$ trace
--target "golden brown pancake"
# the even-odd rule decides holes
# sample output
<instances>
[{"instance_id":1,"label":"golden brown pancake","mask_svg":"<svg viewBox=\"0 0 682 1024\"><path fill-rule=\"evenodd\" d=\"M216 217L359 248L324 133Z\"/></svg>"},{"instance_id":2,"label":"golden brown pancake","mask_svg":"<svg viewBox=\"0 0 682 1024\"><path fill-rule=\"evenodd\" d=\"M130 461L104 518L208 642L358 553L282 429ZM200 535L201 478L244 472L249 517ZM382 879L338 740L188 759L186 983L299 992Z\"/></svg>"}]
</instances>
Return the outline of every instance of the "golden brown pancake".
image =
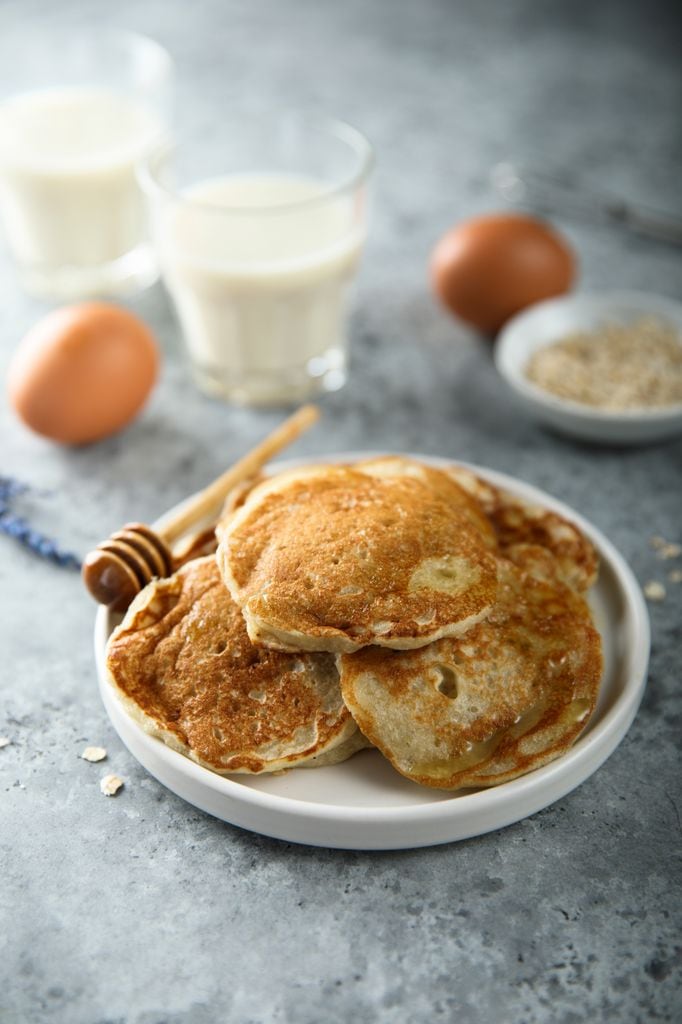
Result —
<instances>
[{"instance_id":1,"label":"golden brown pancake","mask_svg":"<svg viewBox=\"0 0 682 1024\"><path fill-rule=\"evenodd\" d=\"M487 517L495 533L500 552L513 561L528 567L529 559L534 555L537 571L543 578L552 575L562 580L582 594L594 584L598 571L598 556L593 546L577 526L558 513L526 502L484 480L465 467L453 465L447 468L447 473L476 500Z\"/></svg>"},{"instance_id":2,"label":"golden brown pancake","mask_svg":"<svg viewBox=\"0 0 682 1024\"><path fill-rule=\"evenodd\" d=\"M601 642L584 599L561 581L540 579L506 559L500 559L498 599L490 615L461 638L445 638L417 651L396 652L372 648L338 658L344 700L363 733L378 747L398 771L417 783L445 789L494 786L524 774L563 754L579 735L595 707L602 668Z\"/></svg>"},{"instance_id":3,"label":"golden brown pancake","mask_svg":"<svg viewBox=\"0 0 682 1024\"><path fill-rule=\"evenodd\" d=\"M444 500L461 508L477 528L484 542L513 561L518 559L527 563L530 554L525 545L534 545L537 569L541 576L553 575L583 593L595 582L598 570L598 556L593 546L576 525L561 515L544 507L531 504L502 489L496 487L467 468L454 463L442 469L400 456L385 455L353 464L352 469L374 476L413 475L426 483ZM231 511L244 501L253 483L240 488L238 501L224 511ZM517 545L525 546L516 554Z\"/></svg>"},{"instance_id":4,"label":"golden brown pancake","mask_svg":"<svg viewBox=\"0 0 682 1024\"><path fill-rule=\"evenodd\" d=\"M213 556L188 563L169 579L152 581L134 601L120 626L113 633L107 646L107 665L112 683L132 716L150 733L203 766L219 773L254 773L269 772L310 762L316 765L342 760L367 744L343 704L334 659L326 654L287 654L255 648L249 640L241 614L222 583Z\"/></svg>"},{"instance_id":5,"label":"golden brown pancake","mask_svg":"<svg viewBox=\"0 0 682 1024\"><path fill-rule=\"evenodd\" d=\"M342 466L317 466L281 474L253 489L243 506L218 524L218 561L224 581L243 612L252 641L282 650L353 651L369 644L402 649L420 647L440 637L464 633L487 614L496 595L496 562L481 534L472 523L470 513L414 475L373 476Z\"/></svg>"},{"instance_id":6,"label":"golden brown pancake","mask_svg":"<svg viewBox=\"0 0 682 1024\"><path fill-rule=\"evenodd\" d=\"M478 530L485 543L491 548L497 548L497 537L492 525L477 497L459 484L453 476L441 469L403 456L385 455L353 464L352 469L367 475L383 478L407 476L419 479L445 502L462 510L474 528Z\"/></svg>"}]
</instances>

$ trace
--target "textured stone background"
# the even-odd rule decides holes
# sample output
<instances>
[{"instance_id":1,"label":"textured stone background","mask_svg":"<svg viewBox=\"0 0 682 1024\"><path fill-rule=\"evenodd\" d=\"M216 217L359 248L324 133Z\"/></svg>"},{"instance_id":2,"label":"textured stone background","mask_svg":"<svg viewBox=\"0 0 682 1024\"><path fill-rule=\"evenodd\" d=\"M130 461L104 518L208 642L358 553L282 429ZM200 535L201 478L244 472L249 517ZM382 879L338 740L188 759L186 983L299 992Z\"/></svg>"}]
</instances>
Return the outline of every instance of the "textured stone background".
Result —
<instances>
[{"instance_id":1,"label":"textured stone background","mask_svg":"<svg viewBox=\"0 0 682 1024\"><path fill-rule=\"evenodd\" d=\"M1 729L13 742L0 752L0 1020L5 1024L212 1024L216 1022L485 1022L673 1021L680 1013L680 820L678 758L682 586L651 608L654 652L644 705L624 743L592 779L548 810L501 832L459 844L406 853L360 854L301 848L251 835L200 814L163 789L134 762L111 729L97 695L91 644L93 611L75 576L49 567L0 537ZM383 446L461 457L516 474L565 500L591 518L625 554L641 581L665 576L647 541L654 532L680 541L682 442L628 451L584 447L550 436L519 414L493 371L488 345L445 317L429 296L425 271L429 249L443 230L459 217L498 205L486 182L490 166L501 157L552 158L636 198L679 209L679 58L672 4L506 2L229 0L120 0L115 4L2 0L0 30L92 19L146 31L162 40L178 58L181 128L206 147L232 106L244 100L318 108L354 121L374 140L378 156L374 220L359 289L350 384L325 403L325 425L299 443L300 453ZM187 381L176 327L160 287L130 302L157 330L166 354L163 378L144 416L126 433L91 449L63 451L25 432L0 399L1 467L50 493L23 503L34 520L82 553L130 516L149 519L210 479L276 422L277 415L227 408L199 396ZM679 295L680 259L674 250L609 229L557 218L581 252L583 288L632 287ZM22 333L45 308L19 294L8 263L0 263L0 372ZM113 801L99 795L100 768L77 758L86 743L102 743L127 788Z\"/></svg>"}]
</instances>

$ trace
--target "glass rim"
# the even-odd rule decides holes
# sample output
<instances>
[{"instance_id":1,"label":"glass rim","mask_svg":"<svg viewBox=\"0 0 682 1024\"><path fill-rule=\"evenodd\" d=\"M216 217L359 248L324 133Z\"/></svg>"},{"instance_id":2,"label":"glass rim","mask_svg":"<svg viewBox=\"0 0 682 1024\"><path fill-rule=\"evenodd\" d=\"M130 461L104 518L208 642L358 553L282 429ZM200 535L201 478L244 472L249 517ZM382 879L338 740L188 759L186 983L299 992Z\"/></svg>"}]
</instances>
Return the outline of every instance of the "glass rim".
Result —
<instances>
[{"instance_id":1,"label":"glass rim","mask_svg":"<svg viewBox=\"0 0 682 1024\"><path fill-rule=\"evenodd\" d=\"M167 140L139 161L136 171L139 184L148 196L174 202L195 211L221 215L240 216L254 216L287 213L324 203L335 197L351 191L358 187L367 179L373 168L375 159L374 149L365 135L347 122L335 118L285 110L280 113L274 112L270 115L278 120L292 119L299 124L319 128L348 144L357 156L358 166L352 173L341 178L312 196L302 199L259 205L233 205L212 203L186 195L183 190L164 185L159 179L159 167L161 163L188 145ZM240 174L259 172L257 168L245 168Z\"/></svg>"}]
</instances>

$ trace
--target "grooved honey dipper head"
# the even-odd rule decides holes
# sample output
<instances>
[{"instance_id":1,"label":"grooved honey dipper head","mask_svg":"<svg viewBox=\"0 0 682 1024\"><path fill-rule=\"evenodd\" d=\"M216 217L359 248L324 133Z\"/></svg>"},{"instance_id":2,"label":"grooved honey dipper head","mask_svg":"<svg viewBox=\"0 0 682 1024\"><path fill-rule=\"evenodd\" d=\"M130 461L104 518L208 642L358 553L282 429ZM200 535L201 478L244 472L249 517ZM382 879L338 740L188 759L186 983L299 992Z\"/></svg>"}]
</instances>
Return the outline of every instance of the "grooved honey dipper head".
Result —
<instances>
[{"instance_id":1,"label":"grooved honey dipper head","mask_svg":"<svg viewBox=\"0 0 682 1024\"><path fill-rule=\"evenodd\" d=\"M153 578L170 576L178 566L189 559L213 550L214 539L212 530L204 531L192 540L176 560L168 546L186 533L187 529L215 515L227 495L246 480L258 474L266 463L285 446L294 440L319 418L317 407L308 405L302 407L234 465L203 490L187 499L173 517L164 521L163 538L142 523L129 523L90 553L84 560L82 574L85 585L96 601L115 611L125 611L133 599Z\"/></svg>"},{"instance_id":2,"label":"grooved honey dipper head","mask_svg":"<svg viewBox=\"0 0 682 1024\"><path fill-rule=\"evenodd\" d=\"M153 578L170 576L174 567L172 554L163 540L148 527L140 523L129 523L88 554L83 564L82 574L85 585L97 602L106 605L113 611L125 611L133 599Z\"/></svg>"}]
</instances>

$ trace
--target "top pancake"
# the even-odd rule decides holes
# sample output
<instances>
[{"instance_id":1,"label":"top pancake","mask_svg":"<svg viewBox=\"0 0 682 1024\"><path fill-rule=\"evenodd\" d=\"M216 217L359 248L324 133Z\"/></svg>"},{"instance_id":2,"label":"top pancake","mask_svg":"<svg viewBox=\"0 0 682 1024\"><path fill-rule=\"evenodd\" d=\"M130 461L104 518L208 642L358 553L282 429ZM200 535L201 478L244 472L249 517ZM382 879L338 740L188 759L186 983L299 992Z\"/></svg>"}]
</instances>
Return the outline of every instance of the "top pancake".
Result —
<instances>
[{"instance_id":1,"label":"top pancake","mask_svg":"<svg viewBox=\"0 0 682 1024\"><path fill-rule=\"evenodd\" d=\"M418 479L426 485L446 503L461 510L480 535L484 543L491 549L496 549L498 541L496 533L477 496L456 480L455 476L440 468L428 465L417 460L395 455L384 455L353 464L353 469L367 475L380 478L407 477Z\"/></svg>"},{"instance_id":2,"label":"top pancake","mask_svg":"<svg viewBox=\"0 0 682 1024\"><path fill-rule=\"evenodd\" d=\"M487 546L513 561L520 561L528 570L533 560L537 576L544 578L558 578L583 594L595 583L598 569L598 556L593 546L576 525L561 515L544 507L531 504L481 478L468 468L454 464L439 468L402 456L385 455L355 463L352 468L372 476L414 476L426 483L446 501L460 507L478 530L482 539ZM240 489L239 504L243 502L253 485Z\"/></svg>"},{"instance_id":3,"label":"top pancake","mask_svg":"<svg viewBox=\"0 0 682 1024\"><path fill-rule=\"evenodd\" d=\"M346 703L363 733L381 750L399 772L418 783L445 789L494 786L522 775L561 755L576 739L595 707L602 668L601 642L584 599L563 582L540 579L522 567L500 557L498 599L490 615L461 638L445 638L418 651L395 652L371 648L339 658L342 692Z\"/></svg>"},{"instance_id":4,"label":"top pancake","mask_svg":"<svg viewBox=\"0 0 682 1024\"><path fill-rule=\"evenodd\" d=\"M348 467L319 465L281 474L254 488L243 505L218 525L218 562L224 580L237 604L242 608L251 640L282 650L353 651L370 644L401 649L417 648L444 636L460 635L486 615L496 594L496 562L481 531L473 523L468 501L447 500L442 493L414 474L374 475Z\"/></svg>"},{"instance_id":5,"label":"top pancake","mask_svg":"<svg viewBox=\"0 0 682 1024\"><path fill-rule=\"evenodd\" d=\"M220 773L274 771L295 765L329 763L343 759L366 744L342 702L335 660L327 654L302 654L297 656L255 648L249 641L241 614L222 583L213 556L187 563L172 578L153 581L137 596L119 627L112 634L106 651L110 679L130 713L151 733L205 767Z\"/></svg>"}]
</instances>

